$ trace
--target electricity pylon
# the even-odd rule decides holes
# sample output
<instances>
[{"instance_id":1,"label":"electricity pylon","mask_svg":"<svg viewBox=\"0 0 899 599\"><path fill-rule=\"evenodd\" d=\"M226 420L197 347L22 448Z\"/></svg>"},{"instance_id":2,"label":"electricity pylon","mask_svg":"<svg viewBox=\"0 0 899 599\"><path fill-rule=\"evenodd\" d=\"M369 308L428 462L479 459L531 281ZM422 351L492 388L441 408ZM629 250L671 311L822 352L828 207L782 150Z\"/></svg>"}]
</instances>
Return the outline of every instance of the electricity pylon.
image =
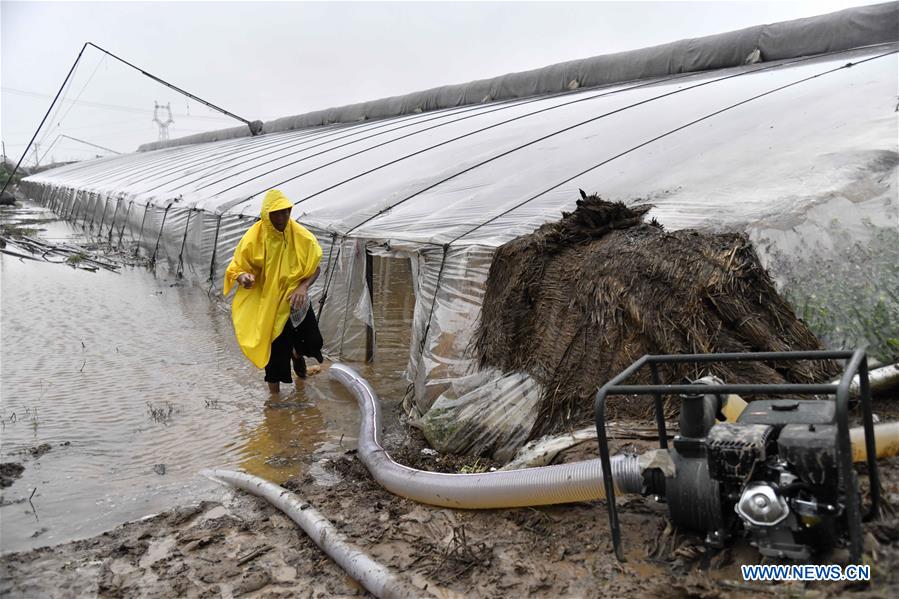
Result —
<instances>
[{"instance_id":1,"label":"electricity pylon","mask_svg":"<svg viewBox=\"0 0 899 599\"><path fill-rule=\"evenodd\" d=\"M158 137L159 141L169 140L169 135L168 128L174 122L169 102L164 106L154 101L154 111L153 122L157 124L159 129L159 135ZM159 112L164 109L167 113L167 119L164 121L159 118Z\"/></svg>"}]
</instances>

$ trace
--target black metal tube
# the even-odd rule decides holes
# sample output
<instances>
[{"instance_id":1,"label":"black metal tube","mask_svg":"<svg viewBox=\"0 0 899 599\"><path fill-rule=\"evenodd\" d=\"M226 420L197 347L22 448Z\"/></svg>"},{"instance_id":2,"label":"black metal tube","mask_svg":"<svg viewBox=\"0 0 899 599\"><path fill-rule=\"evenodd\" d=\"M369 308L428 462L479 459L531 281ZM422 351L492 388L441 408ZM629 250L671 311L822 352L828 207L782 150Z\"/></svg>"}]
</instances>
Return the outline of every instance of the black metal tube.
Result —
<instances>
[{"instance_id":1,"label":"black metal tube","mask_svg":"<svg viewBox=\"0 0 899 599\"><path fill-rule=\"evenodd\" d=\"M217 247L223 214L221 212L218 216L217 223L212 248L212 254L210 267L209 282L214 285L215 263L217 255Z\"/></svg>"},{"instance_id":2,"label":"black metal tube","mask_svg":"<svg viewBox=\"0 0 899 599\"><path fill-rule=\"evenodd\" d=\"M617 559L621 562L626 562L621 545L621 534L615 499L615 491L611 473L611 462L607 436L605 429L605 407L606 393L604 389L600 389L595 399L595 416L600 457L602 467L603 481L606 498L608 515L614 551Z\"/></svg>"},{"instance_id":3,"label":"black metal tube","mask_svg":"<svg viewBox=\"0 0 899 599\"><path fill-rule=\"evenodd\" d=\"M667 449L668 445L667 434L664 413L663 394L657 391L654 395L654 399L656 416L656 420L659 437L659 445L661 449ZM661 385L660 377L657 364L653 362L650 364L652 385Z\"/></svg>"},{"instance_id":4,"label":"black metal tube","mask_svg":"<svg viewBox=\"0 0 899 599\"><path fill-rule=\"evenodd\" d=\"M708 354L688 354L654 355L649 356L649 361L655 363L700 363L738 361L786 361L828 359L848 359L854 355L854 351L844 350L810 350L806 351L728 353Z\"/></svg>"},{"instance_id":5,"label":"black metal tube","mask_svg":"<svg viewBox=\"0 0 899 599\"><path fill-rule=\"evenodd\" d=\"M724 384L720 385L692 384L682 384L678 385L612 385L608 390L610 394L635 395L652 395L659 392L665 395L675 394L741 393L752 394L829 394L834 395L837 391L837 385L827 384Z\"/></svg>"},{"instance_id":6,"label":"black metal tube","mask_svg":"<svg viewBox=\"0 0 899 599\"><path fill-rule=\"evenodd\" d=\"M119 155L123 153L112 149L79 139L64 134L60 134L59 138L65 138L85 144L106 151Z\"/></svg>"},{"instance_id":7,"label":"black metal tube","mask_svg":"<svg viewBox=\"0 0 899 599\"><path fill-rule=\"evenodd\" d=\"M84 223L88 224L91 232L96 215L96 207L93 202L95 192L88 192L87 197L87 206L86 210L90 210L91 215L91 219L90 223L87 223L86 218L87 212L85 212L84 219Z\"/></svg>"},{"instance_id":8,"label":"black metal tube","mask_svg":"<svg viewBox=\"0 0 899 599\"><path fill-rule=\"evenodd\" d=\"M188 215L184 233L178 259L178 266L176 270L176 276L181 279L183 272L183 255L186 244L186 239L188 235L190 222L192 214L194 210L193 208L188 210Z\"/></svg>"},{"instance_id":9,"label":"black metal tube","mask_svg":"<svg viewBox=\"0 0 899 599\"><path fill-rule=\"evenodd\" d=\"M863 359L859 366L859 399L862 405L866 450L871 502L863 517L864 522L875 518L879 516L880 493L880 482L876 451L876 441L870 397L870 386L869 381L867 359Z\"/></svg>"},{"instance_id":10,"label":"black metal tube","mask_svg":"<svg viewBox=\"0 0 899 599\"><path fill-rule=\"evenodd\" d=\"M174 200L168 204L164 210L163 218L160 226L159 231L155 245L153 253L150 259L150 265L155 267L156 258L162 234L163 234L165 224L168 212L174 203Z\"/></svg>"},{"instance_id":11,"label":"black metal tube","mask_svg":"<svg viewBox=\"0 0 899 599\"><path fill-rule=\"evenodd\" d=\"M630 366L597 391L594 406L594 411L600 457L602 466L603 480L607 504L607 509L614 550L617 559L621 562L626 562L621 545L621 534L615 499L614 483L611 473L611 460L608 445L608 440L605 428L605 402L610 387L629 377L646 363L649 356L645 355Z\"/></svg>"},{"instance_id":12,"label":"black metal tube","mask_svg":"<svg viewBox=\"0 0 899 599\"><path fill-rule=\"evenodd\" d=\"M82 211L82 205L79 201L79 194L77 191L73 197L73 213L71 219L73 225L77 223L78 218ZM82 226L83 229L83 223Z\"/></svg>"},{"instance_id":13,"label":"black metal tube","mask_svg":"<svg viewBox=\"0 0 899 599\"><path fill-rule=\"evenodd\" d=\"M333 273L336 267L332 263L331 259L333 252L334 245L337 239L337 232L332 232L331 248L329 250L328 262L326 266L326 270L328 274L319 304L319 318L321 318L326 300L327 300L330 284L333 277ZM342 236L335 259L335 262L339 262L342 246L346 238Z\"/></svg>"},{"instance_id":14,"label":"black metal tube","mask_svg":"<svg viewBox=\"0 0 899 599\"><path fill-rule=\"evenodd\" d=\"M861 527L861 516L858 496L853 491L853 478L854 474L851 445L848 422L849 389L853 377L865 356L864 350L858 349L854 353L845 369L837 390L836 399L837 440L839 450L838 465L841 479L846 491L846 501L847 523L849 531L849 542L850 562L858 563L862 550Z\"/></svg>"}]
</instances>

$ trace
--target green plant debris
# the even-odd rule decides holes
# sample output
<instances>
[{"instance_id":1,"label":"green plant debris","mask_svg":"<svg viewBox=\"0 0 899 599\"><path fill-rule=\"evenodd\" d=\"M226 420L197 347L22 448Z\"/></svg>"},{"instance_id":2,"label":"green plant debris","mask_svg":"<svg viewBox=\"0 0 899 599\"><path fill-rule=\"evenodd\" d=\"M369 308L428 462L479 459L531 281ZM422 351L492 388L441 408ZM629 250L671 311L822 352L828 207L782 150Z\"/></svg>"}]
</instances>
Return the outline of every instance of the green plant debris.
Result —
<instances>
[{"instance_id":1,"label":"green plant debris","mask_svg":"<svg viewBox=\"0 0 899 599\"><path fill-rule=\"evenodd\" d=\"M38 228L27 226L17 223L4 223L0 225L0 236L15 238L20 238L24 236L32 236L43 230Z\"/></svg>"},{"instance_id":2,"label":"green plant debris","mask_svg":"<svg viewBox=\"0 0 899 599\"><path fill-rule=\"evenodd\" d=\"M899 359L899 255L899 228L877 226L866 220L864 224L867 239L860 241L835 221L830 224L829 233L834 247L825 247L820 241L811 246L807 244L793 257L776 250L772 250L770 269L782 285L784 295L796 308L797 314L826 345L833 348L853 348L867 343L869 355L884 363L892 363Z\"/></svg>"},{"instance_id":3,"label":"green plant debris","mask_svg":"<svg viewBox=\"0 0 899 599\"><path fill-rule=\"evenodd\" d=\"M465 465L460 468L459 472L463 474L474 474L486 472L491 468L488 465L481 462L480 458L476 458L474 462L469 465Z\"/></svg>"}]
</instances>

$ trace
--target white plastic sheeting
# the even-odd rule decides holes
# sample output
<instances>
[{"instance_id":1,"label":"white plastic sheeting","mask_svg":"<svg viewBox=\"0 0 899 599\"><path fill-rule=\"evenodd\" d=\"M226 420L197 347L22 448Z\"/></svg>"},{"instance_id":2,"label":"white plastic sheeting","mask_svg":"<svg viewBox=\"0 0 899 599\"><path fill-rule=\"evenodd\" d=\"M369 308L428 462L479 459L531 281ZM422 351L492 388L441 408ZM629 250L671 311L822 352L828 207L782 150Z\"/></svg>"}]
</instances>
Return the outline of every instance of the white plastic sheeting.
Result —
<instances>
[{"instance_id":1,"label":"white plastic sheeting","mask_svg":"<svg viewBox=\"0 0 899 599\"><path fill-rule=\"evenodd\" d=\"M462 84L448 85L403 95L281 118L265 123L263 129L267 133L308 128L337 123L351 123L492 101L512 99L680 73L726 68L751 63L844 50L866 45L896 41L899 37L899 3L888 2L869 6L855 7L824 15L753 27L694 39L686 39L657 46L559 63L540 68ZM240 126L171 140L148 143L140 147L140 151L215 141L250 135L248 126Z\"/></svg>"},{"instance_id":2,"label":"white plastic sheeting","mask_svg":"<svg viewBox=\"0 0 899 599\"><path fill-rule=\"evenodd\" d=\"M829 235L821 216L897 227L897 48L893 43L812 58L794 59L524 99L482 104L349 125L316 128L172 148L75 164L29 177L23 184L29 194L113 241L132 241L192 279L211 279L217 287L236 242L258 214L264 192L276 186L295 202L294 216L317 235L324 249L322 278L313 293L315 308L327 293L320 320L330 356L363 360L372 319L365 277L366 251L413 257L416 303L408 376L415 390L406 403L411 413L423 417L435 402L502 402L504 397L472 395L465 381L478 380L467 347L476 323L493 248L573 209L580 188L609 200L654 203L652 214L669 229L692 227L743 230L784 250L796 244L798 235ZM520 402L523 382L507 385L509 401ZM519 434L510 430L502 434L518 443ZM513 426L526 429L531 414Z\"/></svg>"},{"instance_id":3,"label":"white plastic sheeting","mask_svg":"<svg viewBox=\"0 0 899 599\"><path fill-rule=\"evenodd\" d=\"M865 167L868 152L895 149L896 54L840 69L849 60L858 62L896 49L890 46L779 65L767 64L527 100L400 117L382 122L224 141L80 163L30 177L29 182L76 189L88 196L97 221L112 217L114 206L103 216L104 203L130 202L239 215L257 216L264 192L277 186L298 203L296 216L305 224L342 235L398 243L469 244L497 246L572 207L578 186L615 199L649 198L659 206L655 215L673 227L694 226L714 219L717 224L743 226L782 208L784 199L808 196L810 178L822 178L832 186L839 174L817 177L815 171L824 155L854 170ZM785 89L778 88L821 75Z\"/></svg>"}]
</instances>

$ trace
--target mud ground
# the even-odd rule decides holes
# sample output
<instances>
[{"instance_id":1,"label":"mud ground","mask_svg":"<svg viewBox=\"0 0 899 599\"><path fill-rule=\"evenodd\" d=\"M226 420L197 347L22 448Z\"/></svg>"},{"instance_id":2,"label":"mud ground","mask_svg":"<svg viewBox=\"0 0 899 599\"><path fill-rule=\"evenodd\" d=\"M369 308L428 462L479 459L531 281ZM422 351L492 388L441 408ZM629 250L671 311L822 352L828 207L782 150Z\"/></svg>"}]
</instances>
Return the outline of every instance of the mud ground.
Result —
<instances>
[{"instance_id":1,"label":"mud ground","mask_svg":"<svg viewBox=\"0 0 899 599\"><path fill-rule=\"evenodd\" d=\"M600 502L508 510L462 511L421 505L382 491L351 451L317 464L334 476L316 478L309 474L285 485L329 518L348 539L415 585L424 597L597 596L716 597L768 596L781 597L873 596L894 598L899 592L899 517L890 509L881 520L866 526L866 557L872 565L872 583L862 585L830 582L775 584L747 583L740 577L739 564L761 563L761 558L743 542L716 555L707 555L699 538L673 530L667 521L664 506L643 498L620 501L627 563L619 564L613 556L605 510ZM365 596L365 591L343 573L295 524L262 500L240 493L223 492L223 500L191 505L121 526L94 538L3 556L0 562L0 596L33 597L306 597ZM393 455L412 465L433 470L490 469L490 462L422 455L420 440L412 437ZM886 502L899 506L899 457L881 462ZM564 460L593 457L587 442ZM821 560L829 564L846 558L837 553ZM615 450L641 449L621 441Z\"/></svg>"}]
</instances>

